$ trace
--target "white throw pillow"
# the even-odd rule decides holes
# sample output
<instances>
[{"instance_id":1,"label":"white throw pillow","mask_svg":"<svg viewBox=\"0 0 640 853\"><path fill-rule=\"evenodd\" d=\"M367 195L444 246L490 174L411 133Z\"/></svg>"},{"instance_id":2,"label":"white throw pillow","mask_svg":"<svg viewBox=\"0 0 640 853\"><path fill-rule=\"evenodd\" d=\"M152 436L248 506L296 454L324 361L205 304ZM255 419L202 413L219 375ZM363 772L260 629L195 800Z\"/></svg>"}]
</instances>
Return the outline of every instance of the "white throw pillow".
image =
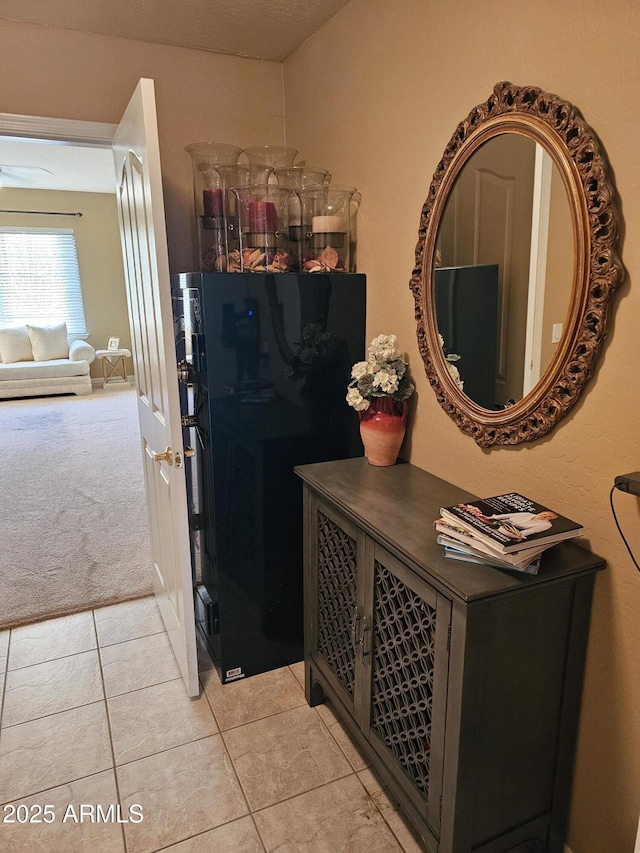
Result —
<instances>
[{"instance_id":1,"label":"white throw pillow","mask_svg":"<svg viewBox=\"0 0 640 853\"><path fill-rule=\"evenodd\" d=\"M8 327L0 328L0 360L4 363L14 363L24 361L33 361L32 347L26 325L17 327Z\"/></svg>"},{"instance_id":2,"label":"white throw pillow","mask_svg":"<svg viewBox=\"0 0 640 853\"><path fill-rule=\"evenodd\" d=\"M68 344L66 323L61 323L56 325L43 327L33 326L27 324L27 329L31 343L34 361L45 361L63 358L67 358L69 350Z\"/></svg>"}]
</instances>

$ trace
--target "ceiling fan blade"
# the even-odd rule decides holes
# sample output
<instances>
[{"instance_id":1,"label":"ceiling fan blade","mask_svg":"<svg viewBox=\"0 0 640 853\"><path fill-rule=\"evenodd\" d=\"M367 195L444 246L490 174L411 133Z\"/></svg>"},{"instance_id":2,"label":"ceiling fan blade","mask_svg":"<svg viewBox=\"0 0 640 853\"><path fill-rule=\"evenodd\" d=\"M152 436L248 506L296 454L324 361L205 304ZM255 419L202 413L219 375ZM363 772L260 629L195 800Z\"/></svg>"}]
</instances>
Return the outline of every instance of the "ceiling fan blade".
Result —
<instances>
[{"instance_id":1,"label":"ceiling fan blade","mask_svg":"<svg viewBox=\"0 0 640 853\"><path fill-rule=\"evenodd\" d=\"M38 177L42 177L43 174L51 175L55 174L49 170L42 167L12 164L0 164L0 186L21 186L28 185L35 182Z\"/></svg>"}]
</instances>

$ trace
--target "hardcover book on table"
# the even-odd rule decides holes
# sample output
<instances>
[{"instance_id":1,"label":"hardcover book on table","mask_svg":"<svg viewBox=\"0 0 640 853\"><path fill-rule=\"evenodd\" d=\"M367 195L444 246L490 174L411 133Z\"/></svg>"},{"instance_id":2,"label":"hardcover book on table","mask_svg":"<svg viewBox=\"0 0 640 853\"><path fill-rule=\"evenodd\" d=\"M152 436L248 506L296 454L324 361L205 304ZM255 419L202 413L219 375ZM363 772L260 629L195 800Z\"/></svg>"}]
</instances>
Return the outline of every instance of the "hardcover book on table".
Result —
<instances>
[{"instance_id":1,"label":"hardcover book on table","mask_svg":"<svg viewBox=\"0 0 640 853\"><path fill-rule=\"evenodd\" d=\"M466 536L456 529L445 527L445 521L436 522L435 528L440 532L437 538L437 543L444 546L444 554L448 557L447 550L454 549L460 553L475 557L474 563L481 560L487 564L502 568L535 573L539 567L541 554L548 546L538 546L537 548L527 549L511 554L504 554L486 546L469 535Z\"/></svg>"},{"instance_id":2,"label":"hardcover book on table","mask_svg":"<svg viewBox=\"0 0 640 853\"><path fill-rule=\"evenodd\" d=\"M460 526L453 523L443 518L438 518L434 524L435 530L440 534L438 541L441 537L455 541L466 548L472 548L485 556L494 557L507 562L516 567L525 565L534 558L541 555L549 546L548 544L541 544L523 547L516 552L505 554L496 547L483 542L474 534Z\"/></svg>"},{"instance_id":3,"label":"hardcover book on table","mask_svg":"<svg viewBox=\"0 0 640 853\"><path fill-rule=\"evenodd\" d=\"M530 574L534 575L538 573L540 562L539 556L524 566L520 568L506 562L501 561L499 557L479 556L473 552L473 549L459 549L445 544L443 551L445 558L457 560L463 562L511 571L515 571L524 574Z\"/></svg>"},{"instance_id":4,"label":"hardcover book on table","mask_svg":"<svg viewBox=\"0 0 640 853\"><path fill-rule=\"evenodd\" d=\"M507 554L541 545L546 547L557 542L581 535L583 526L553 510L517 493L509 493L484 499L441 508L442 518L469 532L477 539L503 554Z\"/></svg>"}]
</instances>

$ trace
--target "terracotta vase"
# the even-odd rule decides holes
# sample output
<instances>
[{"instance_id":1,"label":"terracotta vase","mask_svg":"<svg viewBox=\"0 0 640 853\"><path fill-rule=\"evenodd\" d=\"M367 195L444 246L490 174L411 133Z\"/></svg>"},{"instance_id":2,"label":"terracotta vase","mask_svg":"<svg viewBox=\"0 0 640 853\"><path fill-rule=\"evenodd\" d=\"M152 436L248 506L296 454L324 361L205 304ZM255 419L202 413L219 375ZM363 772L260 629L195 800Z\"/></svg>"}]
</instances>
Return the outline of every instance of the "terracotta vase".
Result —
<instances>
[{"instance_id":1,"label":"terracotta vase","mask_svg":"<svg viewBox=\"0 0 640 853\"><path fill-rule=\"evenodd\" d=\"M408 406L408 401L397 401L389 397L375 397L370 399L371 406L365 411L359 412L360 422L360 432L365 451L365 455L371 465L378 466L391 466L395 463L405 435Z\"/></svg>"}]
</instances>

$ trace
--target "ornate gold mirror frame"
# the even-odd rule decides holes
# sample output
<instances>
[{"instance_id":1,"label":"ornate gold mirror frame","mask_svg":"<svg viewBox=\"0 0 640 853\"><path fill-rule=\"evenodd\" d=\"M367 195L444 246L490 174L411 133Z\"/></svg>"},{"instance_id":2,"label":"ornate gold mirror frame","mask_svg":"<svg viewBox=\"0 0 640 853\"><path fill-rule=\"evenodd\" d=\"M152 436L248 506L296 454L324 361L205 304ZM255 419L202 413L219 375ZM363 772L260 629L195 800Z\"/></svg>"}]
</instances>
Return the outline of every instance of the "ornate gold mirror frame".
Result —
<instances>
[{"instance_id":1,"label":"ornate gold mirror frame","mask_svg":"<svg viewBox=\"0 0 640 853\"><path fill-rule=\"evenodd\" d=\"M548 433L574 404L592 372L606 329L607 308L614 290L623 278L623 268L616 253L618 218L615 192L607 174L607 167L591 129L568 102L534 87L519 87L508 82L497 83L488 101L475 107L457 127L434 174L420 218L415 267L410 284L414 295L418 343L429 381L441 406L462 431L472 436L480 446L509 445L534 440ZM541 144L557 167L566 191L573 225L574 249L573 280L569 307L556 353L535 386L519 402L498 411L481 408L460 390L450 371L441 346L435 314L434 274L439 226L453 185L472 154L488 140L500 134L516 132Z\"/></svg>"}]
</instances>

